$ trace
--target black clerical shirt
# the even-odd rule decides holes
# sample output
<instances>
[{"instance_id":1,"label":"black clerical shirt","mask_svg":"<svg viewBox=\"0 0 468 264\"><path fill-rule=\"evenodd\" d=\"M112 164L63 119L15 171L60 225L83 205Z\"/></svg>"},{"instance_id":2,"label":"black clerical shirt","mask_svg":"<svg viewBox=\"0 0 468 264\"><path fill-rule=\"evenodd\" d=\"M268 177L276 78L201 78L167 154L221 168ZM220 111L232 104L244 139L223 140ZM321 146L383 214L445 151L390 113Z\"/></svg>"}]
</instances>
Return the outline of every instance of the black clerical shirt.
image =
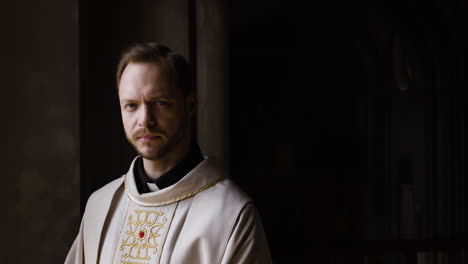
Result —
<instances>
[{"instance_id":1,"label":"black clerical shirt","mask_svg":"<svg viewBox=\"0 0 468 264\"><path fill-rule=\"evenodd\" d=\"M146 183L151 183L155 184L159 189L163 189L176 183L195 167L204 159L198 144L194 143L191 148L189 152L183 160L173 168L161 176L154 180L149 178L144 169L142 156L135 161L134 170L135 179L137 188L140 194L145 193L152 192L149 188Z\"/></svg>"}]
</instances>

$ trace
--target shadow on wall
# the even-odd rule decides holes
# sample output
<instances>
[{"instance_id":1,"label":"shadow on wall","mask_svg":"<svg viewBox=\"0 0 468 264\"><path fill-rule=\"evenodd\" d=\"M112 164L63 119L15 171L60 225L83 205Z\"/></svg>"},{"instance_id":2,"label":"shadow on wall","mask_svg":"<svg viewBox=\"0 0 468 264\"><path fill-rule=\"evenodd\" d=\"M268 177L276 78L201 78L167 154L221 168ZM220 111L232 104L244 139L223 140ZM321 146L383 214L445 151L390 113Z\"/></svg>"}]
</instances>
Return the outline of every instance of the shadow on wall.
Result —
<instances>
[{"instance_id":1,"label":"shadow on wall","mask_svg":"<svg viewBox=\"0 0 468 264\"><path fill-rule=\"evenodd\" d=\"M77 1L45 1L39 2L28 1L27 5L15 2L4 3L0 12L0 26L4 40L0 43L5 63L1 64L2 80L2 98L6 99L2 105L5 121L1 131L2 141L0 151L4 178L2 195L7 204L6 213L0 223L4 228L3 238L1 242L2 262L9 263L62 263L79 227L79 198L78 75L78 14Z\"/></svg>"}]
</instances>

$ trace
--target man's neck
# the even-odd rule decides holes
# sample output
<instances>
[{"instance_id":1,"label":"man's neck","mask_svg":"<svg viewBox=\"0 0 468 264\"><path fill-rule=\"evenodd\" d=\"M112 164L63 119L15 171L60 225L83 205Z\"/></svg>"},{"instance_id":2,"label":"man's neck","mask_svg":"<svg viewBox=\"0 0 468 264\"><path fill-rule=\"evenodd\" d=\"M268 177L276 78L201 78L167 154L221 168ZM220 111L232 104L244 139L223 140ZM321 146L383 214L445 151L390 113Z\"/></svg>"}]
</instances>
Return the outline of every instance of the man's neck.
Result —
<instances>
[{"instance_id":1,"label":"man's neck","mask_svg":"<svg viewBox=\"0 0 468 264\"><path fill-rule=\"evenodd\" d=\"M148 178L154 180L158 178L162 175L169 171L182 161L188 153L190 149L190 141L186 142L181 142L182 147L179 149L170 153L168 153L162 158L158 160L150 160L143 158L143 166Z\"/></svg>"}]
</instances>

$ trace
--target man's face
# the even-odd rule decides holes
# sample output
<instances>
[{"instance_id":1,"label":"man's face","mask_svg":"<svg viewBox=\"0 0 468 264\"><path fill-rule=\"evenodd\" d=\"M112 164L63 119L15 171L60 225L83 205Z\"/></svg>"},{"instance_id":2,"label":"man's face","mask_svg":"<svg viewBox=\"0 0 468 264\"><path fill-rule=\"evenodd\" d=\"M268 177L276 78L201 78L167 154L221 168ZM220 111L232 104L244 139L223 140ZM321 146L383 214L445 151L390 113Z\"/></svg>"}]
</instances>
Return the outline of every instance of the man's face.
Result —
<instances>
[{"instance_id":1,"label":"man's face","mask_svg":"<svg viewBox=\"0 0 468 264\"><path fill-rule=\"evenodd\" d=\"M122 74L119 87L119 97L123 123L126 136L129 141L143 158L151 160L160 160L167 157L176 155L184 149L185 145L190 139L190 115L187 109L187 104L190 97L185 98L181 90L170 83L165 76L164 71L159 65L152 63L129 63Z\"/></svg>"}]
</instances>

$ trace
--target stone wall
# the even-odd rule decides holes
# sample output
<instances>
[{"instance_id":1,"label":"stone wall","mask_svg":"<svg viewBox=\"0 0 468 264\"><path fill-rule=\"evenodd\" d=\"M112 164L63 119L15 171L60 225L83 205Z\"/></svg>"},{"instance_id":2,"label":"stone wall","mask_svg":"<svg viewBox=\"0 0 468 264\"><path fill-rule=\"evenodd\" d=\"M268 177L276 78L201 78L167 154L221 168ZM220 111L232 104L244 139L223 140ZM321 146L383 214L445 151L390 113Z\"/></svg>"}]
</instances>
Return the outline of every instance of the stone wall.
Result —
<instances>
[{"instance_id":1,"label":"stone wall","mask_svg":"<svg viewBox=\"0 0 468 264\"><path fill-rule=\"evenodd\" d=\"M2 263L62 263L79 227L79 163L78 60L78 11L77 0L46 0L42 1L12 1L2 4L0 11L0 22L2 61L0 65L2 102L1 137L0 154L3 174L2 199L7 212L2 214L0 224L3 228L1 243Z\"/></svg>"}]
</instances>

